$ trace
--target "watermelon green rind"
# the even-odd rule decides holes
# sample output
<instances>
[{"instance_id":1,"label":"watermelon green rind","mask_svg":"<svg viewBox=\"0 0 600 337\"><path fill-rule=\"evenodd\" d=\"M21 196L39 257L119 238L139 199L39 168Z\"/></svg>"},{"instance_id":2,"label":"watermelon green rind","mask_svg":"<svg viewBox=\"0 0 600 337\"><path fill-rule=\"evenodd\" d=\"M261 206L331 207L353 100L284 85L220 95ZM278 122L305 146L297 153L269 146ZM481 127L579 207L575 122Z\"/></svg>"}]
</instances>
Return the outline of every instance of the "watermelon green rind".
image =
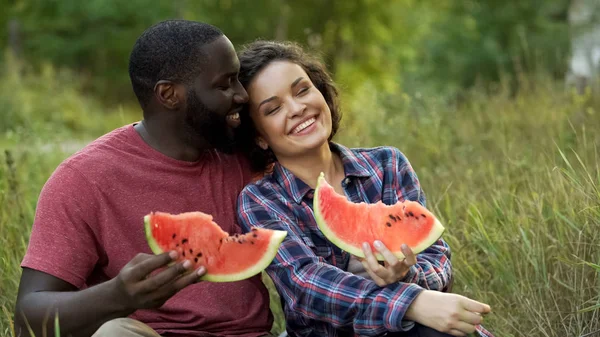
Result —
<instances>
[{"instance_id":1,"label":"watermelon green rind","mask_svg":"<svg viewBox=\"0 0 600 337\"><path fill-rule=\"evenodd\" d=\"M214 282L230 282L242 280L253 276L263 271L272 261L277 253L279 247L287 235L287 231L274 230L267 250L263 257L251 267L239 273L233 274L206 274L199 278L200 280ZM152 235L150 220L150 215L146 215L144 218L145 233L148 244L153 253L158 255L164 253Z\"/></svg>"},{"instance_id":2,"label":"watermelon green rind","mask_svg":"<svg viewBox=\"0 0 600 337\"><path fill-rule=\"evenodd\" d=\"M146 215L145 217L144 215L145 232L146 238L149 246L154 254L162 254L163 252L152 235L152 233L150 221L150 215Z\"/></svg>"},{"instance_id":3,"label":"watermelon green rind","mask_svg":"<svg viewBox=\"0 0 600 337\"><path fill-rule=\"evenodd\" d=\"M353 245L348 245L335 234L329 227L320 209L319 200L319 188L323 183L327 184L323 173L321 172L318 179L314 194L314 200L313 207L316 220L319 228L326 238L339 248L349 253L358 257L365 257L365 256L361 248ZM425 250L438 240L442 235L445 229L438 219L435 219L434 224L430 231L428 236L422 240L420 244L412 248L412 250L415 255ZM397 258L402 259L405 257L399 247L387 247ZM382 261L386 259L379 253L374 251L377 260Z\"/></svg>"},{"instance_id":4,"label":"watermelon green rind","mask_svg":"<svg viewBox=\"0 0 600 337\"><path fill-rule=\"evenodd\" d=\"M206 274L200 278L201 280L215 282L229 282L236 281L252 277L266 269L273 260L274 259L280 245L287 235L287 231L275 230L269 243L267 251L260 260L253 265L242 272L234 274L218 275L220 274Z\"/></svg>"},{"instance_id":5,"label":"watermelon green rind","mask_svg":"<svg viewBox=\"0 0 600 337\"><path fill-rule=\"evenodd\" d=\"M347 245L333 233L330 229L321 212L319 202L319 188L324 180L324 175L325 174L321 173L318 179L314 194L314 201L313 206L315 217L317 223L319 228L326 238L338 247L351 254L357 256L364 256L362 250L354 246Z\"/></svg>"}]
</instances>

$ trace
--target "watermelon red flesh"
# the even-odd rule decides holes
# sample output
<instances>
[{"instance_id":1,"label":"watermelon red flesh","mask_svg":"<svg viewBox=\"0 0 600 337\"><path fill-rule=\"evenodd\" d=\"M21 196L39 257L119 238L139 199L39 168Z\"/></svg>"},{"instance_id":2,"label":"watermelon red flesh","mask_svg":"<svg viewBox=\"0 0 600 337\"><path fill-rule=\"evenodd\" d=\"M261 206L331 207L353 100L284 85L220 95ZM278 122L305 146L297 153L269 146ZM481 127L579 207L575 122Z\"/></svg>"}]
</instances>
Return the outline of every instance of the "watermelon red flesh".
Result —
<instances>
[{"instance_id":1,"label":"watermelon red flesh","mask_svg":"<svg viewBox=\"0 0 600 337\"><path fill-rule=\"evenodd\" d=\"M356 256L365 257L361 247L364 242L371 244L376 240L382 241L387 248L399 258L405 258L400 248L403 243L408 245L416 255L430 246L442 235L444 228L434 215L419 203L412 201L400 202L394 205L386 205L380 202L374 204L360 203L353 203L335 191L333 187L329 185L321 172L316 188L314 199L314 211L318 226L325 236L338 247ZM385 260L381 254L376 253L377 260Z\"/></svg>"},{"instance_id":2,"label":"watermelon red flesh","mask_svg":"<svg viewBox=\"0 0 600 337\"><path fill-rule=\"evenodd\" d=\"M215 223L210 215L200 212L191 212L174 215L160 212L153 212L145 217L145 226L146 236L150 247L155 254L159 254L173 250L178 251L178 261L190 260L194 265L193 270L205 265L207 272L201 279L214 282L230 282L245 279L258 274L268 266L275 256L279 246L287 234L286 232L259 228L253 228L250 233L230 236Z\"/></svg>"}]
</instances>

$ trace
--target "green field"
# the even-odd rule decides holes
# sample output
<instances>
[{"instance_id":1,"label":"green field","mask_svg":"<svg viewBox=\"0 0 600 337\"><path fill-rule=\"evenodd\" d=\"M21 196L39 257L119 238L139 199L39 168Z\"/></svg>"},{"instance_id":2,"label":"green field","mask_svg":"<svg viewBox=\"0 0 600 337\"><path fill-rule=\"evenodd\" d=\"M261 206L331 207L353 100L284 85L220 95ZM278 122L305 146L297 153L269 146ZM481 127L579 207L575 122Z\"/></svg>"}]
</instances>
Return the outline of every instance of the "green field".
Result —
<instances>
[{"instance_id":1,"label":"green field","mask_svg":"<svg viewBox=\"0 0 600 337\"><path fill-rule=\"evenodd\" d=\"M454 292L470 296L491 305L494 312L485 318L485 326L499 336L581 336L600 329L600 159L600 114L590 95L577 95L565 90L561 84L545 79L523 80L520 91L512 94L501 86L493 92L471 91L458 103L443 102L434 97L411 97L404 95L383 98L368 92L344 106L346 115L338 141L350 146L394 145L405 153L415 169L427 194L429 208L440 217L447 229L445 236L453 251L452 259L456 275ZM131 108L104 108L97 102L66 86L71 79L49 70L47 77L20 77L10 73L0 81L0 102L9 123L0 127L0 305L0 336L10 336L14 304L20 273L19 263L25 251L38 195L44 183L56 166L71 153L94 137L139 117ZM283 327L279 313L275 331Z\"/></svg>"}]
</instances>

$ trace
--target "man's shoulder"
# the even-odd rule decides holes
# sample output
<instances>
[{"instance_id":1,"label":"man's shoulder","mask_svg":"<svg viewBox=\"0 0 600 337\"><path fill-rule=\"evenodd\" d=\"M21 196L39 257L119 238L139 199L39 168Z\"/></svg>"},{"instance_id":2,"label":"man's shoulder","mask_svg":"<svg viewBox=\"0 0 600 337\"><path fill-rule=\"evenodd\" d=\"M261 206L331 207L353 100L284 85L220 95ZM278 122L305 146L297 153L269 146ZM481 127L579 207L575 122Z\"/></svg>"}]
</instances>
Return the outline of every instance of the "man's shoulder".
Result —
<instances>
[{"instance_id":1,"label":"man's shoulder","mask_svg":"<svg viewBox=\"0 0 600 337\"><path fill-rule=\"evenodd\" d=\"M135 147L132 141L133 126L130 124L115 129L95 139L63 161L62 165L70 167L81 172L86 175L103 170L97 170L102 167L107 168L113 166L121 166L125 164L124 160L126 156L131 155Z\"/></svg>"}]
</instances>

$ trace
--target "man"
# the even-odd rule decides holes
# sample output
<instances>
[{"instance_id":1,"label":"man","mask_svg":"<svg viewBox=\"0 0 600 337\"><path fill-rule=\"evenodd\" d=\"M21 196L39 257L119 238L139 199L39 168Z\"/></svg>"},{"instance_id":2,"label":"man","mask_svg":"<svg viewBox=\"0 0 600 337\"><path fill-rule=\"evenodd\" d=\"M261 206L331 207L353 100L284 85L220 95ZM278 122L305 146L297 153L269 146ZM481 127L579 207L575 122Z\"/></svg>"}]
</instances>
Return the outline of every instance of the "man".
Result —
<instances>
[{"instance_id":1,"label":"man","mask_svg":"<svg viewBox=\"0 0 600 337\"><path fill-rule=\"evenodd\" d=\"M129 72L133 88L143 111L143 121L119 128L99 138L63 162L48 180L40 195L28 250L22 263L23 270L15 312L16 335L29 336L27 325L40 337L44 328L51 332L53 318L55 311L59 313L61 333L66 336L157 336L161 334L172 336L266 336L271 327L273 318L269 310L268 293L259 276L235 283L196 282L205 270L190 271L190 263L170 264L176 256L173 252L154 256L146 243L142 217L153 211L176 213L198 211L209 212L228 233L241 233L235 217L236 198L245 184L251 179L247 165L238 157L230 153L234 128L239 125L239 110L249 97L238 80L239 63L233 45L218 29L207 24L181 20L162 22L149 28L137 39L130 57Z\"/></svg>"}]
</instances>

